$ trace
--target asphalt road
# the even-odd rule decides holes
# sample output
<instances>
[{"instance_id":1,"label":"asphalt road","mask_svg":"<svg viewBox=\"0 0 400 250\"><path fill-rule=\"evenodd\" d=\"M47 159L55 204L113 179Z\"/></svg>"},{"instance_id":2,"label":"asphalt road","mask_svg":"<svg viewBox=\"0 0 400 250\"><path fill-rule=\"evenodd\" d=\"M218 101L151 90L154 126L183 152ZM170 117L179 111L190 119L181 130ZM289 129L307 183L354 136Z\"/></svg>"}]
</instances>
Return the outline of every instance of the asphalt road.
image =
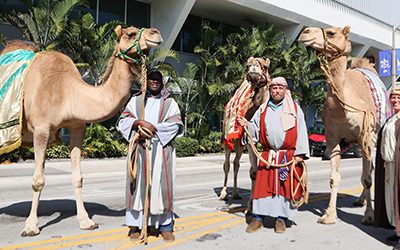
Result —
<instances>
[{"instance_id":1,"label":"asphalt road","mask_svg":"<svg viewBox=\"0 0 400 250\"><path fill-rule=\"evenodd\" d=\"M84 181L84 201L90 217L99 224L100 228L94 231L81 231L77 221L73 189L71 185L70 165L69 161L50 161L46 163L46 185L42 194L39 209L39 227L41 231L39 236L23 238L19 234L29 213L32 194L31 183L34 166L32 162L7 165L0 165L0 249L122 249L141 248L160 249L164 248L177 249L349 249L391 249L391 246L385 244L385 238L393 234L393 230L361 225L361 219L365 208L352 207L353 203L361 192L360 178L361 174L361 159L355 158L341 159L341 173L342 179L338 204L338 219L335 225L321 225L316 222L327 206L329 194L329 162L314 157L308 161L308 167L310 202L300 208L290 228L283 234L274 234L272 220L266 220L262 229L252 234L245 233L246 224L242 208L246 203L250 192L249 167L247 155L242 158L238 184L242 199L219 201L218 196L223 183L223 175L222 166L225 156L218 154L177 159L175 212L177 218L175 228L177 240L173 243L165 243L158 237L150 237L149 244L145 247L130 241L126 236L127 230L124 226L125 159L89 160L82 160L82 166ZM229 187L232 183L233 173L229 177Z\"/></svg>"}]
</instances>

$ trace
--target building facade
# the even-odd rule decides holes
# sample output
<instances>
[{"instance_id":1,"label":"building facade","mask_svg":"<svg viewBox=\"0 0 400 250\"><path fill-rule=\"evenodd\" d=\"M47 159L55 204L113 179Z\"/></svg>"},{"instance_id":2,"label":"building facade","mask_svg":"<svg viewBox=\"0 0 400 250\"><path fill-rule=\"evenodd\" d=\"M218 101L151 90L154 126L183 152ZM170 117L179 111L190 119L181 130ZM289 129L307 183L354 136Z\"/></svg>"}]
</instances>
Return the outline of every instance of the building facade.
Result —
<instances>
[{"instance_id":1,"label":"building facade","mask_svg":"<svg viewBox=\"0 0 400 250\"><path fill-rule=\"evenodd\" d=\"M308 26L326 27L351 25L350 39L352 44L352 56L358 57L363 56L371 56L378 60L378 51L392 49L394 39L396 48L400 42L400 31L394 32L400 24L400 16L396 12L400 7L400 0L384 0L380 1L372 0L291 0L112 0L88 0L89 7L81 10L91 12L99 24L112 20L117 20L139 27L157 27L161 32L164 38L164 46L178 51L180 55L180 65L176 65L178 73L185 62L196 60L196 56L193 53L193 48L201 39L201 21L206 18L213 25L221 25L223 30L228 33L242 26L273 24L278 29L284 32L290 41L295 42L301 31ZM27 11L18 0L2 0L0 4L0 12L15 9L21 11ZM9 25L0 23L0 33L4 34L8 39L21 38L19 32ZM390 83L390 76L388 79L382 78L386 83Z\"/></svg>"}]
</instances>

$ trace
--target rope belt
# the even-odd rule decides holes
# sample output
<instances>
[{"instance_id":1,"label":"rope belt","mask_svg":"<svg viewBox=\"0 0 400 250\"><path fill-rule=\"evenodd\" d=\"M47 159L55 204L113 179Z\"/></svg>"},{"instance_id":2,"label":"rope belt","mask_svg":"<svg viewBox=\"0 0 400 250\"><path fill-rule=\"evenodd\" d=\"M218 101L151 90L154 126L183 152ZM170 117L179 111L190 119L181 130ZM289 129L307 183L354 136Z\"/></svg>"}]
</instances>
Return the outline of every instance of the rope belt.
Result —
<instances>
[{"instance_id":1,"label":"rope belt","mask_svg":"<svg viewBox=\"0 0 400 250\"><path fill-rule=\"evenodd\" d=\"M243 126L245 132L250 145L253 152L261 162L263 162L266 166L263 167L266 169L277 168L277 169L286 167L290 165L290 173L288 177L290 180L291 193L290 198L291 206L295 208L299 207L305 203L308 203L309 193L308 195L307 178L307 166L304 161L300 162L300 166L303 170L301 176L299 174L295 169L296 166L294 158L287 162L282 164L273 164L271 158L267 160L263 158L261 154L258 151L253 140L249 131L248 130L247 126ZM296 193L298 192L301 187L302 193L301 197L297 201L295 198ZM294 187L294 180L298 181L296 187Z\"/></svg>"},{"instance_id":2,"label":"rope belt","mask_svg":"<svg viewBox=\"0 0 400 250\"><path fill-rule=\"evenodd\" d=\"M147 244L148 242L148 222L150 203L149 197L150 187L151 168L150 163L150 147L152 134L151 131L144 127L138 125L138 130L130 142L128 148L128 172L131 183L135 182L137 177L137 168L139 150L140 142L141 144L140 137L141 136L145 138L145 155L146 159L144 169L146 178L145 179L145 198L143 220L142 228L141 233L139 237L140 243ZM142 102L141 112L140 119L143 120L145 112L145 105L144 107L147 82L147 70L144 56L142 56L142 61L141 65L142 67L141 80ZM134 147L135 148L134 157L134 162L132 166L132 156Z\"/></svg>"}]
</instances>

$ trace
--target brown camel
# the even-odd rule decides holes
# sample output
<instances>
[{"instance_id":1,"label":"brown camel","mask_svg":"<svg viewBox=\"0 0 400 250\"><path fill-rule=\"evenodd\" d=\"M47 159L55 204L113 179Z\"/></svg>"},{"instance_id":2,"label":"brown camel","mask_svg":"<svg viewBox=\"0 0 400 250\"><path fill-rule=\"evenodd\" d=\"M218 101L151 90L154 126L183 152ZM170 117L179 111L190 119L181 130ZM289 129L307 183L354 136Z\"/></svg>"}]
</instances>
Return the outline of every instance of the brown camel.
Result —
<instances>
[{"instance_id":1,"label":"brown camel","mask_svg":"<svg viewBox=\"0 0 400 250\"><path fill-rule=\"evenodd\" d=\"M246 67L246 78L230 100L226 106L224 117L224 130L225 140L230 126L236 126L229 123L235 123L239 126L235 118L229 119L228 115L236 117L238 114L234 111L239 104L239 108L245 115L245 119L250 120L258 108L265 100L266 96L266 92L268 92L268 85L271 81L268 71L270 60L257 57L250 57L247 62ZM240 199L237 189L237 178L240 165L239 161L243 153L244 147L240 142L241 138L234 139L236 154L233 162L234 170L234 184L232 196L233 199ZM227 183L230 166L230 156L232 148L228 148L227 143L224 143L225 160L223 167L225 175L223 188L219 197L220 200L226 199L228 194L227 191ZM252 180L252 184L254 183L257 165L257 158L249 146L248 149L251 166L250 171L250 177ZM240 99L240 95L244 92L246 88L250 90L248 96L243 99Z\"/></svg>"},{"instance_id":2,"label":"brown camel","mask_svg":"<svg viewBox=\"0 0 400 250\"><path fill-rule=\"evenodd\" d=\"M116 45L114 56L110 58L108 68L104 76L102 85L95 87L85 83L71 59L62 53L54 52L41 52L37 54L29 69L25 79L24 94L23 141L34 142L35 167L32 185L34 193L30 214L26 221L24 228L21 232L21 236L33 236L39 234L37 212L40 196L45 183L44 176L45 153L48 144L55 139L56 132L61 128L65 127L69 129L70 135L70 142L72 170L72 181L75 193L77 210L77 217L81 229L94 229L99 226L90 219L84 207L82 196L83 181L80 163L82 144L85 132L85 124L102 121L110 118L119 111L128 100L132 82L139 78L140 64L133 62L136 60L140 61L138 47L143 53L163 42L159 30L152 28L140 30L134 27L124 28L117 26L115 30L119 41ZM8 52L10 47L19 48L11 44L3 50Z\"/></svg>"},{"instance_id":3,"label":"brown camel","mask_svg":"<svg viewBox=\"0 0 400 250\"><path fill-rule=\"evenodd\" d=\"M301 34L299 40L317 51L321 59L321 68L326 74L328 85L328 90L326 99L323 110L323 118L327 143L327 149L331 159L331 171L330 180L331 194L328 208L318 222L325 224L332 224L336 222L336 204L338 189L340 182L339 164L341 159L339 142L343 139L350 143L359 143L361 147L363 155L363 167L361 179L363 187L363 191L355 205L363 206L365 199L367 204L362 223L367 224L373 224L373 209L371 203L371 191L372 179L371 174L373 169L371 159L371 153L372 149L375 145L375 132L377 128L377 115L376 108L370 86L367 80L360 71L353 69L347 69L348 56L351 50L351 45L349 41L350 26L342 28L335 27L326 29L316 28L307 28ZM372 67L368 63L360 61L353 63L354 66Z\"/></svg>"}]
</instances>

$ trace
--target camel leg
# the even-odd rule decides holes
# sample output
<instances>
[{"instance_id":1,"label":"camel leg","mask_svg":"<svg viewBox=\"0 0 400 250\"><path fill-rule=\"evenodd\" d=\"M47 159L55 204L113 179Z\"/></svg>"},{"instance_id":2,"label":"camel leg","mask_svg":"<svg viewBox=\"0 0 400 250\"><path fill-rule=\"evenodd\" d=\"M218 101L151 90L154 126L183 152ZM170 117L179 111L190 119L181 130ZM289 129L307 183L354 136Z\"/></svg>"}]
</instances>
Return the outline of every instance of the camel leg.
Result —
<instances>
[{"instance_id":1,"label":"camel leg","mask_svg":"<svg viewBox=\"0 0 400 250\"><path fill-rule=\"evenodd\" d=\"M331 173L330 178L330 184L331 192L330 199L328 207L323 216L319 218L318 223L325 224L332 224L336 223L337 213L336 209L336 205L338 190L340 183L341 179L339 169L341 156L340 153L340 147L339 143L331 143L327 143L328 152L330 152Z\"/></svg>"},{"instance_id":2,"label":"camel leg","mask_svg":"<svg viewBox=\"0 0 400 250\"><path fill-rule=\"evenodd\" d=\"M238 145L235 157L233 162L234 170L234 184L233 188L232 197L234 199L241 199L241 198L238 193L237 186L237 182L238 172L240 168L240 159L243 153L244 147L240 145Z\"/></svg>"},{"instance_id":3,"label":"camel leg","mask_svg":"<svg viewBox=\"0 0 400 250\"><path fill-rule=\"evenodd\" d=\"M42 127L35 127L33 134L34 142L34 149L35 167L32 184L32 188L34 192L32 202L30 213L25 223L25 226L21 232L20 235L24 237L29 236L34 236L39 234L41 232L37 226L38 222L37 213L41 192L43 189L45 184L44 173L44 168L46 153L47 145L49 137L50 132L48 127L44 126Z\"/></svg>"},{"instance_id":4,"label":"camel leg","mask_svg":"<svg viewBox=\"0 0 400 250\"><path fill-rule=\"evenodd\" d=\"M372 169L373 171L371 160L367 159L366 155L363 155L363 168L361 180L363 187L363 191L362 196L364 196L366 201L367 205L362 222L364 224L369 225L373 224L374 220L374 214L371 199L372 174Z\"/></svg>"},{"instance_id":5,"label":"camel leg","mask_svg":"<svg viewBox=\"0 0 400 250\"><path fill-rule=\"evenodd\" d=\"M88 214L84 206L83 201L82 194L83 180L81 170L81 166L80 162L82 145L85 132L85 125L79 127L73 128L69 128L70 134L71 164L72 162L72 186L73 184L75 194L77 211L77 218L79 222L81 229L86 230L92 230L98 228L98 224L97 224L89 218Z\"/></svg>"},{"instance_id":6,"label":"camel leg","mask_svg":"<svg viewBox=\"0 0 400 250\"><path fill-rule=\"evenodd\" d=\"M252 193L254 189L255 181L257 173L258 168L257 163L257 157L252 150L251 146L249 145L247 145L247 149L249 154L250 165L249 174L251 181L251 193L248 201L247 208L247 214L251 214L252 212L252 201L253 201L252 197Z\"/></svg>"},{"instance_id":7,"label":"camel leg","mask_svg":"<svg viewBox=\"0 0 400 250\"><path fill-rule=\"evenodd\" d=\"M230 169L230 156L231 152L224 143L225 160L223 166L224 173L225 175L224 180L224 184L219 197L219 200L223 200L227 199L228 194L227 191L227 182Z\"/></svg>"}]
</instances>

